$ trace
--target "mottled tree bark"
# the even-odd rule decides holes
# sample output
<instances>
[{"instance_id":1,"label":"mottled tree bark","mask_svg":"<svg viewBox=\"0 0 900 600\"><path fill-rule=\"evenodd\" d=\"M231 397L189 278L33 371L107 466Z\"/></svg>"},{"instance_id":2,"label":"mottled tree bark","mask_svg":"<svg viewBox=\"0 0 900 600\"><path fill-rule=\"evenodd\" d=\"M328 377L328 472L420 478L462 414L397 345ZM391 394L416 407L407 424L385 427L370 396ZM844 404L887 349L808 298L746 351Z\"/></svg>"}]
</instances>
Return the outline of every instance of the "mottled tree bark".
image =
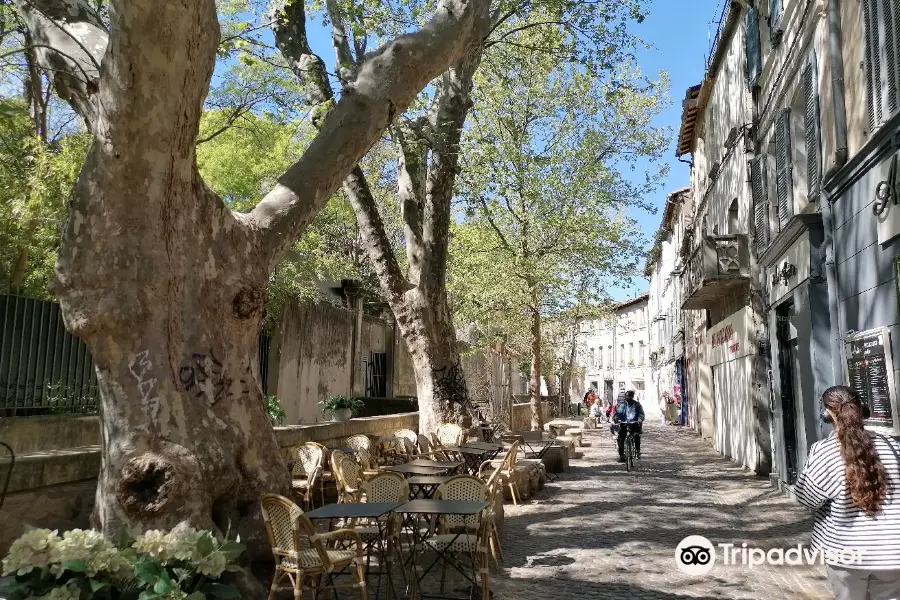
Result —
<instances>
[{"instance_id":1,"label":"mottled tree bark","mask_svg":"<svg viewBox=\"0 0 900 600\"><path fill-rule=\"evenodd\" d=\"M75 188L55 273L55 287L67 328L87 343L95 364L100 391L103 452L94 523L108 533L172 527L180 523L241 533L254 553L266 552L257 501L263 492L288 492L289 480L261 397L257 359L258 332L264 306L268 273L393 118L429 82L472 45L477 2L442 0L434 19L419 32L406 35L368 56L358 69L359 77L321 121L320 132L304 155L250 214L234 214L203 182L196 168L195 151L200 116L215 62L219 31L214 0L113 0L109 33L84 0L15 0L35 42L40 65L54 74L56 89L85 118L94 140ZM280 27L302 28L302 21L282 20Z\"/></svg>"}]
</instances>

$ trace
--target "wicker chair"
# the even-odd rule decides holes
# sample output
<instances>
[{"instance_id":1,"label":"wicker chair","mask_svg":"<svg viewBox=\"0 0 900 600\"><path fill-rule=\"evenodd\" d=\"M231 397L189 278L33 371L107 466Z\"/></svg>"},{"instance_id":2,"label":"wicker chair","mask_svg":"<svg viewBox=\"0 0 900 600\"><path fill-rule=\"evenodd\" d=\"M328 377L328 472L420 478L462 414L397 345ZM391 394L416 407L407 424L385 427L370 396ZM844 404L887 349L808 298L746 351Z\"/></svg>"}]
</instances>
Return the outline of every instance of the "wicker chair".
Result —
<instances>
[{"instance_id":1,"label":"wicker chair","mask_svg":"<svg viewBox=\"0 0 900 600\"><path fill-rule=\"evenodd\" d=\"M465 439L465 433L459 425L451 423L445 423L438 427L434 435L437 441L443 446L447 447L458 446L464 443Z\"/></svg>"},{"instance_id":2,"label":"wicker chair","mask_svg":"<svg viewBox=\"0 0 900 600\"><path fill-rule=\"evenodd\" d=\"M495 471L489 476L498 478L497 485L500 490L504 485L509 489L514 505L517 505L518 499L518 493L515 481L515 469L518 451L521 444L519 441L514 441L509 450L504 457L498 464L496 461L487 461L480 466L479 471L479 476L484 480L486 470L490 468Z\"/></svg>"},{"instance_id":3,"label":"wicker chair","mask_svg":"<svg viewBox=\"0 0 900 600\"><path fill-rule=\"evenodd\" d=\"M407 461L417 454L417 448L418 434L409 429L402 429L395 431L393 435L399 440L399 454Z\"/></svg>"},{"instance_id":4,"label":"wicker chair","mask_svg":"<svg viewBox=\"0 0 900 600\"><path fill-rule=\"evenodd\" d=\"M499 469L495 469L491 473L486 482L486 487L489 506L485 511L483 516L486 535L489 545L490 552L496 566L499 570L499 562L503 559L502 548L499 533L496 522L496 513L495 509L498 498L502 503L502 480Z\"/></svg>"},{"instance_id":5,"label":"wicker chair","mask_svg":"<svg viewBox=\"0 0 900 600\"><path fill-rule=\"evenodd\" d=\"M362 470L361 478L364 479L374 476L382 472L375 463L369 451L361 448L356 450L355 455L356 461Z\"/></svg>"},{"instance_id":6,"label":"wicker chair","mask_svg":"<svg viewBox=\"0 0 900 600\"><path fill-rule=\"evenodd\" d=\"M338 491L338 502L359 502L361 499L361 492L360 487L362 470L358 463L342 452L337 450L332 452L331 459L331 465L333 470Z\"/></svg>"},{"instance_id":7,"label":"wicker chair","mask_svg":"<svg viewBox=\"0 0 900 600\"><path fill-rule=\"evenodd\" d=\"M363 449L368 451L371 453L373 450L373 442L368 436L361 434L348 437L345 441L347 447L354 450L358 450Z\"/></svg>"},{"instance_id":8,"label":"wicker chair","mask_svg":"<svg viewBox=\"0 0 900 600\"><path fill-rule=\"evenodd\" d=\"M295 461L292 470L292 490L295 495L301 498L303 503L308 511L312 506L312 493L318 484L322 501L324 505L324 491L321 485L320 481L323 470L324 454L321 446L313 443L307 443L290 449L290 456Z\"/></svg>"},{"instance_id":9,"label":"wicker chair","mask_svg":"<svg viewBox=\"0 0 900 600\"><path fill-rule=\"evenodd\" d=\"M485 549L483 545L487 532L485 527L487 510L475 515L441 515L439 522L439 533L426 539L426 543L433 551L465 554L475 560L478 555L483 555ZM438 487L435 498L441 500L487 501L488 497L487 487L481 479L470 475L459 475L450 478ZM487 569L481 568L483 590L487 588ZM441 589L443 593L446 576L446 562L442 567Z\"/></svg>"},{"instance_id":10,"label":"wicker chair","mask_svg":"<svg viewBox=\"0 0 900 600\"><path fill-rule=\"evenodd\" d=\"M401 474L389 472L383 472L362 482L361 489L368 502L378 502L404 503L409 501L410 489L407 481ZM365 525L355 528L366 542L370 542L379 537L379 531L377 525ZM390 520L388 535L389 539L399 541L399 515L393 513L385 518ZM391 546L389 545L389 554L391 554Z\"/></svg>"},{"instance_id":11,"label":"wicker chair","mask_svg":"<svg viewBox=\"0 0 900 600\"><path fill-rule=\"evenodd\" d=\"M268 598L273 600L282 581L285 577L290 581L295 600L300 600L307 578L315 597L321 589L358 588L361 600L366 600L365 566L362 539L354 530L341 529L325 534L317 534L313 525L298 506L287 498L276 494L265 494L262 499L262 510L268 537L276 563L276 569ZM355 565L355 583L338 585L322 586L317 585L323 575L330 575L336 570L342 570ZM328 549L326 543L332 540L341 540L346 547L348 541L351 549Z\"/></svg>"},{"instance_id":12,"label":"wicker chair","mask_svg":"<svg viewBox=\"0 0 900 600\"><path fill-rule=\"evenodd\" d=\"M430 436L424 434L420 434L418 439L418 443L420 452L417 456L430 458L436 460L440 460L444 461L449 460L448 454L444 452L440 443L436 441L434 434Z\"/></svg>"}]
</instances>

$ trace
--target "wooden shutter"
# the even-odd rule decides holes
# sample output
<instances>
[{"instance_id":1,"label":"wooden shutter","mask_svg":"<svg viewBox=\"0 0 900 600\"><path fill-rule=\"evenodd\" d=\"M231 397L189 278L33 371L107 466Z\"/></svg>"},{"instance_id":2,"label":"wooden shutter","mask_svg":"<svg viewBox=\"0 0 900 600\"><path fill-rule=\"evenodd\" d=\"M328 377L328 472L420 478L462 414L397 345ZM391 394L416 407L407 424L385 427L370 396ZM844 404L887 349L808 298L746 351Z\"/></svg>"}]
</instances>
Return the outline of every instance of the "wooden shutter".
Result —
<instances>
[{"instance_id":1,"label":"wooden shutter","mask_svg":"<svg viewBox=\"0 0 900 600\"><path fill-rule=\"evenodd\" d=\"M778 218L779 230L785 227L793 212L792 166L791 155L790 124L790 108L784 108L779 113L775 125L775 140L776 186L777 204L776 213Z\"/></svg>"},{"instance_id":2,"label":"wooden shutter","mask_svg":"<svg viewBox=\"0 0 900 600\"><path fill-rule=\"evenodd\" d=\"M805 141L807 160L807 178L808 198L812 203L817 197L820 190L820 142L817 69L815 54L813 54L803 72L802 83L805 101Z\"/></svg>"},{"instance_id":3,"label":"wooden shutter","mask_svg":"<svg viewBox=\"0 0 900 600\"><path fill-rule=\"evenodd\" d=\"M863 20L865 37L864 66L866 81L866 97L869 116L869 134L875 130L900 109L900 4L895 0L862 0Z\"/></svg>"},{"instance_id":4,"label":"wooden shutter","mask_svg":"<svg viewBox=\"0 0 900 600\"><path fill-rule=\"evenodd\" d=\"M765 156L761 155L753 158L749 163L751 190L753 205L755 243L757 252L761 253L768 246L769 234L769 206L767 194L767 186L765 168Z\"/></svg>"},{"instance_id":5,"label":"wooden shutter","mask_svg":"<svg viewBox=\"0 0 900 600\"><path fill-rule=\"evenodd\" d=\"M751 88L757 87L759 78L762 68L759 25L759 13L757 8L753 7L748 10L746 25L746 35L745 42L747 67L746 72L748 82Z\"/></svg>"},{"instance_id":6,"label":"wooden shutter","mask_svg":"<svg viewBox=\"0 0 900 600\"><path fill-rule=\"evenodd\" d=\"M776 45L780 42L783 35L783 27L781 26L782 6L782 0L770 0L769 7L769 16L770 38L772 44Z\"/></svg>"}]
</instances>

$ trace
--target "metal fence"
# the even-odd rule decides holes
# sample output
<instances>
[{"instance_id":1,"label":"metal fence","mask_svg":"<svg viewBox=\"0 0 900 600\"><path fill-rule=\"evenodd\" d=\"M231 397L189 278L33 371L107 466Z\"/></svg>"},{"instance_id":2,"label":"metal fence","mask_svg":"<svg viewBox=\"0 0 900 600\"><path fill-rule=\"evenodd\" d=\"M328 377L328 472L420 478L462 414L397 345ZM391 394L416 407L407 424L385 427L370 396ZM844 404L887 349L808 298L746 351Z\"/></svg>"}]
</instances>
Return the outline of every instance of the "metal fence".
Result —
<instances>
[{"instance_id":1,"label":"metal fence","mask_svg":"<svg viewBox=\"0 0 900 600\"><path fill-rule=\"evenodd\" d=\"M89 352L84 342L65 331L59 305L55 303L16 296L0 295L0 417L27 416L59 413L68 414L93 414L97 413L99 395L94 366ZM269 353L269 337L261 334L259 345L259 361L262 390L266 394Z\"/></svg>"}]
</instances>

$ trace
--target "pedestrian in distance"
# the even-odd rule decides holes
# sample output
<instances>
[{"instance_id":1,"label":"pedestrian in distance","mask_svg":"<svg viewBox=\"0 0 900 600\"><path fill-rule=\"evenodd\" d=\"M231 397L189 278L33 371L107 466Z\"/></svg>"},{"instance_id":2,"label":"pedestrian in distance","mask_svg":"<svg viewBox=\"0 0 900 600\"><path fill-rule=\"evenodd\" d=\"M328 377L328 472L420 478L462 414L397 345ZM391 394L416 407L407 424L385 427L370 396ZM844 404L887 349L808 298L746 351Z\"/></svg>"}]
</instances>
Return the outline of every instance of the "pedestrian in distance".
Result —
<instances>
[{"instance_id":1,"label":"pedestrian in distance","mask_svg":"<svg viewBox=\"0 0 900 600\"><path fill-rule=\"evenodd\" d=\"M822 419L833 425L834 430L829 437L812 445L807 461L794 487L797 499L803 504L817 510L810 545L822 554L836 600L900 600L900 444L890 437L866 430L863 424L870 412L852 389L846 386L834 386L824 391Z\"/></svg>"}]
</instances>

